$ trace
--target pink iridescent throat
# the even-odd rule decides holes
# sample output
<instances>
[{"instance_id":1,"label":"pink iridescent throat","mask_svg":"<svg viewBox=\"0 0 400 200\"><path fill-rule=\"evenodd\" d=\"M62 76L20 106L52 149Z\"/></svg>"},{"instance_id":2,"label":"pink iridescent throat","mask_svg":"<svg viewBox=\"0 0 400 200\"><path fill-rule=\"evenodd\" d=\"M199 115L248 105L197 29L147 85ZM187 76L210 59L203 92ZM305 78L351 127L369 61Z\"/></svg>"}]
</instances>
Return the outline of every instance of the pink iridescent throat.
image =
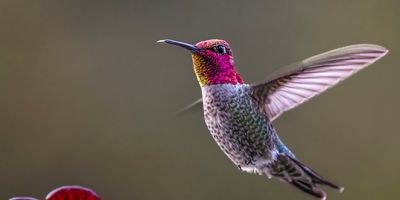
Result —
<instances>
[{"instance_id":1,"label":"pink iridescent throat","mask_svg":"<svg viewBox=\"0 0 400 200\"><path fill-rule=\"evenodd\" d=\"M229 63L230 64L225 63L221 63L219 67L218 73L217 73L213 76L209 77L209 83L210 85L215 84L235 84L233 85L239 84L243 84L244 81L243 80L240 75L240 74L237 73L233 65Z\"/></svg>"},{"instance_id":2,"label":"pink iridescent throat","mask_svg":"<svg viewBox=\"0 0 400 200\"><path fill-rule=\"evenodd\" d=\"M194 67L195 72L200 85L203 86L207 85L224 84L243 84L244 82L240 75L237 72L234 67L233 57L229 55L217 56L211 52L205 52L201 54L194 54L192 55Z\"/></svg>"}]
</instances>

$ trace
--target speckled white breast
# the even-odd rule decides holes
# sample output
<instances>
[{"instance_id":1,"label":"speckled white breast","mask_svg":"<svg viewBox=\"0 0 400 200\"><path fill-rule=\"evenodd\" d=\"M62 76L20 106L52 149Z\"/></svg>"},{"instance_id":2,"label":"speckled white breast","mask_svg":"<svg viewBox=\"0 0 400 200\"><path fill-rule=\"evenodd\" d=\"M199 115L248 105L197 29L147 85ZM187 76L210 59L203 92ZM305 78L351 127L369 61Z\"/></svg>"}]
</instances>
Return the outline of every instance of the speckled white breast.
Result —
<instances>
[{"instance_id":1,"label":"speckled white breast","mask_svg":"<svg viewBox=\"0 0 400 200\"><path fill-rule=\"evenodd\" d=\"M274 130L264 116L260 115L258 105L250 95L248 85L242 84L233 85L231 84L221 84L219 85L211 85L202 87L204 114L206 124L212 136L223 151L236 165L246 171L254 172L256 165L265 164L272 157L276 154L275 146L272 141L270 132Z\"/></svg>"}]
</instances>

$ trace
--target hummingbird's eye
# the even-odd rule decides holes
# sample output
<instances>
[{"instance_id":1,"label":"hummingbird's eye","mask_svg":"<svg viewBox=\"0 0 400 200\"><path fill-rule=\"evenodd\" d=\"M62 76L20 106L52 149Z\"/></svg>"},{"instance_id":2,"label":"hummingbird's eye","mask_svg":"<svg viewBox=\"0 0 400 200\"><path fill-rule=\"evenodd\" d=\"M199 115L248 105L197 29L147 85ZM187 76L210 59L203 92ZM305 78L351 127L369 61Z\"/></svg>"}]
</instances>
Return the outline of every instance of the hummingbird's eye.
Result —
<instances>
[{"instance_id":1,"label":"hummingbird's eye","mask_svg":"<svg viewBox=\"0 0 400 200\"><path fill-rule=\"evenodd\" d=\"M218 53L219 54L223 54L227 53L227 51L225 47L226 46L220 45L218 45L214 47L214 52Z\"/></svg>"}]
</instances>

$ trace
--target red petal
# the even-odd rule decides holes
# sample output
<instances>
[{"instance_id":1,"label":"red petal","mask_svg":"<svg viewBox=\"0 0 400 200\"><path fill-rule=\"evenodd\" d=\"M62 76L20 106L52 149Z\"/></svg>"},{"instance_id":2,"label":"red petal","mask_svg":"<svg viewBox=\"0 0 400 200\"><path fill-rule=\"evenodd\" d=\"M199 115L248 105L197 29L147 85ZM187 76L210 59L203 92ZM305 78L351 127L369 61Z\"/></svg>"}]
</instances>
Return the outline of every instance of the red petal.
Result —
<instances>
[{"instance_id":1,"label":"red petal","mask_svg":"<svg viewBox=\"0 0 400 200\"><path fill-rule=\"evenodd\" d=\"M100 200L100 197L93 191L87 188L86 188L79 186L64 186L56 189L52 191L46 196L46 200Z\"/></svg>"}]
</instances>

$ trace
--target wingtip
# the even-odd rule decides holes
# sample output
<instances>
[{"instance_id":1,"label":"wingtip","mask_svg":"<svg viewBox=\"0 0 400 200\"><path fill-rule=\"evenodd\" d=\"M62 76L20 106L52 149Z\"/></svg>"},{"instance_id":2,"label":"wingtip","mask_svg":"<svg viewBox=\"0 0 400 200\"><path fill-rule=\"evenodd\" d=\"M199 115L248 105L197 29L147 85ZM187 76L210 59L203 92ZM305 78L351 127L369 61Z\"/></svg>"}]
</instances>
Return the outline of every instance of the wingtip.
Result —
<instances>
[{"instance_id":1,"label":"wingtip","mask_svg":"<svg viewBox=\"0 0 400 200\"><path fill-rule=\"evenodd\" d=\"M383 51L383 55L381 56L384 56L389 53L389 49L385 48L386 47L379 46L382 50Z\"/></svg>"},{"instance_id":2,"label":"wingtip","mask_svg":"<svg viewBox=\"0 0 400 200\"><path fill-rule=\"evenodd\" d=\"M389 51L389 49L387 49L387 48L380 45L374 44L370 44L373 48L377 50L382 52L382 56L386 55Z\"/></svg>"},{"instance_id":3,"label":"wingtip","mask_svg":"<svg viewBox=\"0 0 400 200\"><path fill-rule=\"evenodd\" d=\"M377 48L386 53L389 52L389 51L390 50L385 47L378 45L375 46L379 47Z\"/></svg>"},{"instance_id":4,"label":"wingtip","mask_svg":"<svg viewBox=\"0 0 400 200\"><path fill-rule=\"evenodd\" d=\"M374 44L357 44L353 45L347 46L347 48L362 49L371 50L375 50L381 52L383 54L385 54L390 51L386 48L380 45ZM346 48L345 46L344 48Z\"/></svg>"},{"instance_id":5,"label":"wingtip","mask_svg":"<svg viewBox=\"0 0 400 200\"><path fill-rule=\"evenodd\" d=\"M383 57L389 53L389 49L387 49L387 48L380 45L374 44L364 44L361 46L363 46L369 50L376 51L375 53L379 53L378 54L375 60L375 61L378 60Z\"/></svg>"}]
</instances>

